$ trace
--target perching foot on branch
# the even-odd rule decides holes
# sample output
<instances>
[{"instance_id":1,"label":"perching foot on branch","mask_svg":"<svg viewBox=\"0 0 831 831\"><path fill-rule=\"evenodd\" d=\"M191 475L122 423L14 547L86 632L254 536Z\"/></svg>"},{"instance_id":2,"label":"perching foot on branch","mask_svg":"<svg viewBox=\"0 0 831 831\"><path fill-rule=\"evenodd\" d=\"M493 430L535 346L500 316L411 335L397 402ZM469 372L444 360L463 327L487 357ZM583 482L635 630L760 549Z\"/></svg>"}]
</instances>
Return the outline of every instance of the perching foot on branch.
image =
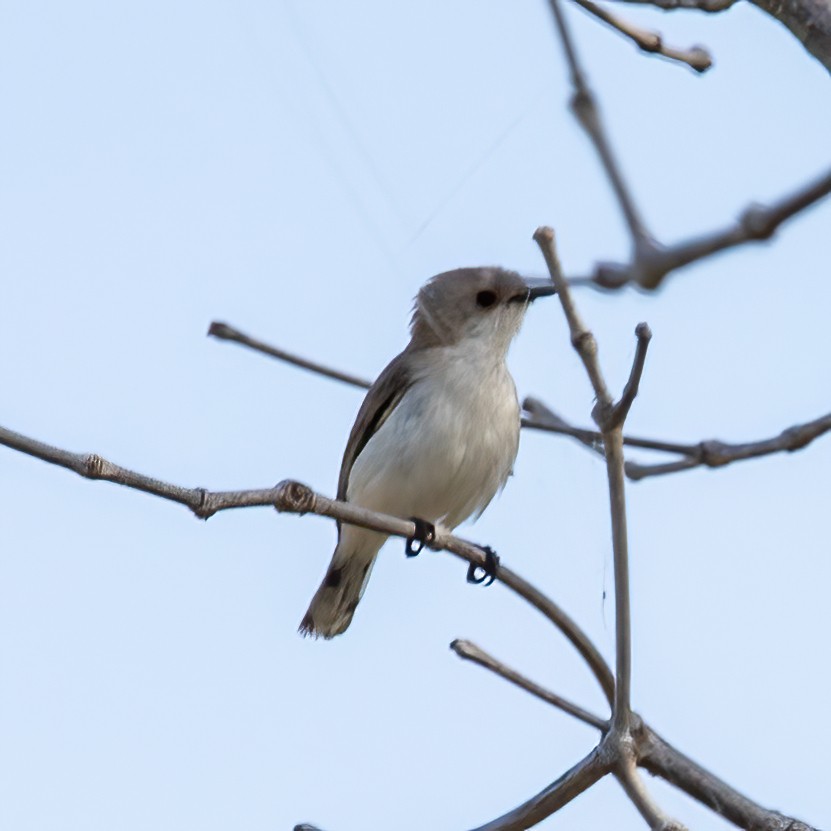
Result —
<instances>
[{"instance_id":1,"label":"perching foot on branch","mask_svg":"<svg viewBox=\"0 0 831 831\"><path fill-rule=\"evenodd\" d=\"M488 546L480 546L485 555L485 561L484 565L470 564L467 575L467 582L474 584L483 584L487 586L492 584L496 578L499 567L499 558L495 551Z\"/></svg>"},{"instance_id":2,"label":"perching foot on branch","mask_svg":"<svg viewBox=\"0 0 831 831\"><path fill-rule=\"evenodd\" d=\"M405 548L405 553L407 557L413 557L418 555L422 551L425 544L429 545L436 537L435 525L417 517L411 517L410 520L415 524L415 531L412 537L407 538Z\"/></svg>"}]
</instances>

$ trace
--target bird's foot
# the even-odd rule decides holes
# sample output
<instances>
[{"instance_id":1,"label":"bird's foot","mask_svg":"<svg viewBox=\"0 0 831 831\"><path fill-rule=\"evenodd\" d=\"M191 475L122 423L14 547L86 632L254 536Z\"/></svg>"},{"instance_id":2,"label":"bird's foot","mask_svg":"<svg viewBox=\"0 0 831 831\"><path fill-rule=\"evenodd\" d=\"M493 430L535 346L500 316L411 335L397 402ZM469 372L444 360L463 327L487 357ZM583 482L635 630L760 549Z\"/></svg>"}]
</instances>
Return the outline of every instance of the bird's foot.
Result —
<instances>
[{"instance_id":1,"label":"bird's foot","mask_svg":"<svg viewBox=\"0 0 831 831\"><path fill-rule=\"evenodd\" d=\"M407 557L413 557L418 555L422 550L425 544L428 545L435 540L436 534L435 525L417 517L411 517L410 520L415 524L415 534L406 540L405 553Z\"/></svg>"},{"instance_id":2,"label":"bird's foot","mask_svg":"<svg viewBox=\"0 0 831 831\"><path fill-rule=\"evenodd\" d=\"M499 567L499 558L495 551L488 546L480 546L485 555L485 561L484 565L480 565L471 563L468 570L467 581L474 584L483 584L487 586L493 583L498 573Z\"/></svg>"}]
</instances>

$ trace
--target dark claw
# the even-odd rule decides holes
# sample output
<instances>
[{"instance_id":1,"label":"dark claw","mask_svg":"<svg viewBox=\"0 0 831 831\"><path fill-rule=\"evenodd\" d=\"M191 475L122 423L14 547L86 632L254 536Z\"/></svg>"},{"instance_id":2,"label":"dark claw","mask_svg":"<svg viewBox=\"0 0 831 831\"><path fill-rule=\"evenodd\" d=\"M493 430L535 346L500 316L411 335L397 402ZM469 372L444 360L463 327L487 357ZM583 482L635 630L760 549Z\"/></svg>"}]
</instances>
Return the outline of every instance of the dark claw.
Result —
<instances>
[{"instance_id":1,"label":"dark claw","mask_svg":"<svg viewBox=\"0 0 831 831\"><path fill-rule=\"evenodd\" d=\"M470 564L467 575L467 582L474 584L483 584L487 586L493 583L498 573L499 565L499 557L490 547L486 546L481 547L485 554L485 563L482 567L476 564ZM477 575L480 570L482 572L481 576Z\"/></svg>"},{"instance_id":2,"label":"dark claw","mask_svg":"<svg viewBox=\"0 0 831 831\"><path fill-rule=\"evenodd\" d=\"M409 519L415 524L415 531L414 535L406 540L405 553L407 557L413 557L418 555L423 549L424 545L432 542L435 538L436 534L434 525L422 519L415 517Z\"/></svg>"}]
</instances>

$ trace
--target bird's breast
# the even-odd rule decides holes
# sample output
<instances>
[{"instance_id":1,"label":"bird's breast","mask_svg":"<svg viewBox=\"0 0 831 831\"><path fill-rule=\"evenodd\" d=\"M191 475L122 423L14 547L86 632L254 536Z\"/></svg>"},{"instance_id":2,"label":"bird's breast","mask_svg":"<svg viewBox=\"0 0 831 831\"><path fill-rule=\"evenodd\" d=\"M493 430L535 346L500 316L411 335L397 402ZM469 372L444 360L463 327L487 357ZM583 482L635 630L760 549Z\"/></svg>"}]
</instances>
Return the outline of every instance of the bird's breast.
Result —
<instances>
[{"instance_id":1,"label":"bird's breast","mask_svg":"<svg viewBox=\"0 0 831 831\"><path fill-rule=\"evenodd\" d=\"M503 361L479 360L469 354L459 355L448 349L419 376L391 415L368 443L356 461L350 477L349 498L361 504L402 516L417 516L432 521L440 521L452 528L474 513L481 512L510 475L517 452L519 436L519 408L514 383Z\"/></svg>"}]
</instances>

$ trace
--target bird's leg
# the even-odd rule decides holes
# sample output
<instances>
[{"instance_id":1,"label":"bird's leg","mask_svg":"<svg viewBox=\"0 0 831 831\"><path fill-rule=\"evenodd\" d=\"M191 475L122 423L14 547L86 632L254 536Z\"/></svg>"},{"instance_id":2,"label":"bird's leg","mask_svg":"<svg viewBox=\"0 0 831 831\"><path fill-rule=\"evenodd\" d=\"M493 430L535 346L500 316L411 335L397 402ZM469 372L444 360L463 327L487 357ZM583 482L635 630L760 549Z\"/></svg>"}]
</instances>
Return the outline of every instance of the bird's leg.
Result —
<instances>
[{"instance_id":1,"label":"bird's leg","mask_svg":"<svg viewBox=\"0 0 831 831\"><path fill-rule=\"evenodd\" d=\"M406 541L405 553L407 557L413 557L418 555L422 550L425 544L429 544L435 539L436 535L435 526L431 523L416 517L409 518L415 524L415 532L412 537L408 538Z\"/></svg>"},{"instance_id":2,"label":"bird's leg","mask_svg":"<svg viewBox=\"0 0 831 831\"><path fill-rule=\"evenodd\" d=\"M471 563L468 570L467 579L468 583L489 585L493 583L498 573L499 565L499 558L495 551L488 546L479 546L485 555L485 563L481 566ZM477 575L480 570L482 572L481 576Z\"/></svg>"}]
</instances>

